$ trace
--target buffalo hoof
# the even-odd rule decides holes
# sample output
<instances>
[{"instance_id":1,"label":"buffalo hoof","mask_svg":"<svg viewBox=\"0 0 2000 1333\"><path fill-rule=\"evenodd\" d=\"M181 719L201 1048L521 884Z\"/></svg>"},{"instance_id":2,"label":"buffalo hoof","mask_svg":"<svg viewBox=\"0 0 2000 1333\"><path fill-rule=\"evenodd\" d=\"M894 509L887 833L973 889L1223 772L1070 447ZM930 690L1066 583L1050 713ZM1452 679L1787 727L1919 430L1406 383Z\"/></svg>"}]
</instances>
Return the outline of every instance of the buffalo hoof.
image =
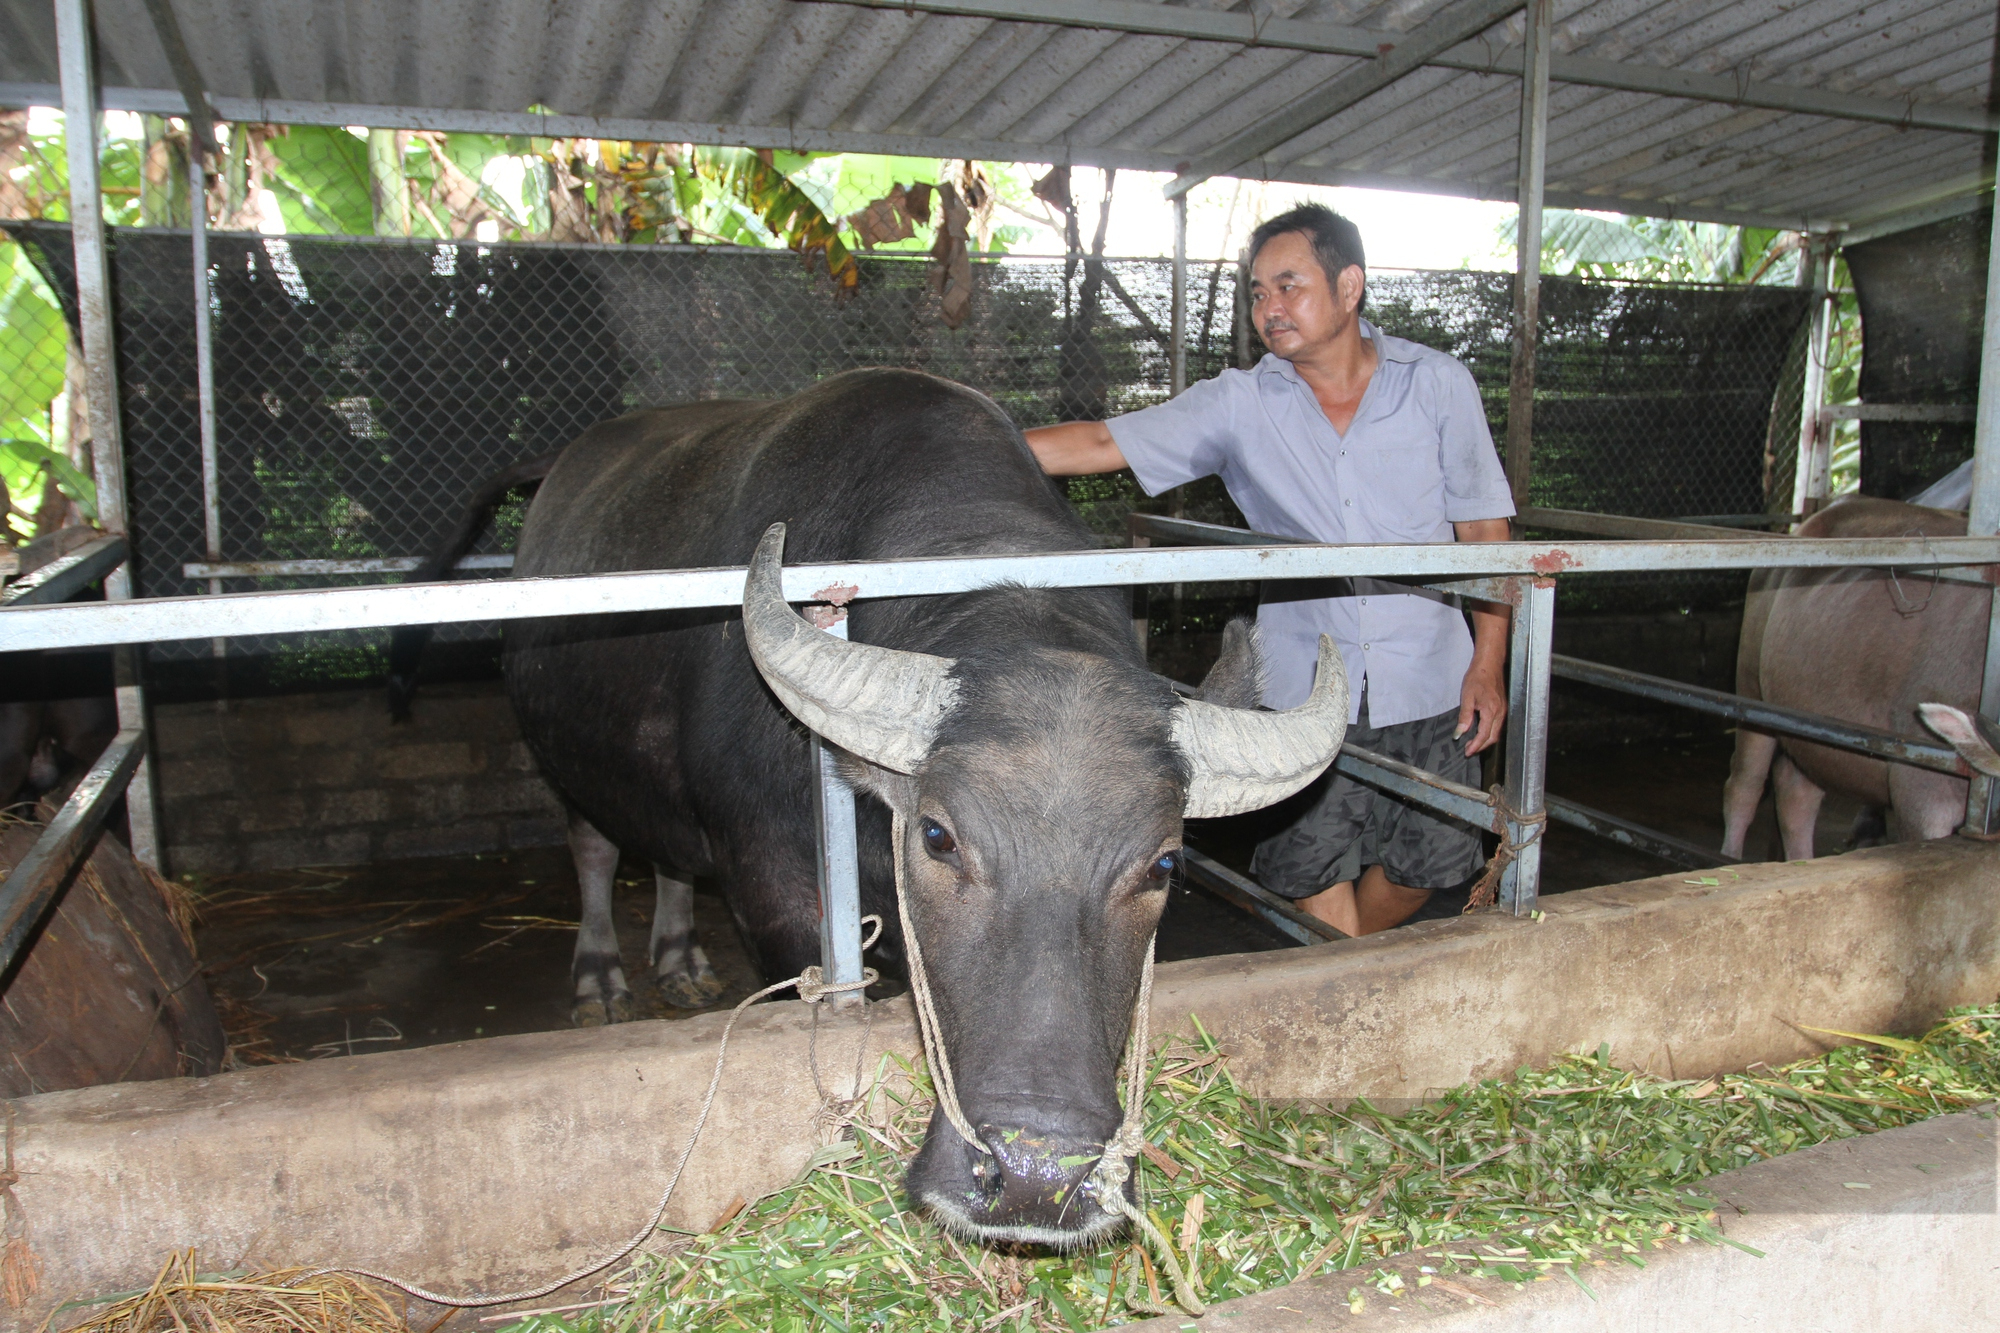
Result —
<instances>
[{"instance_id":1,"label":"buffalo hoof","mask_svg":"<svg viewBox=\"0 0 2000 1333\"><path fill-rule=\"evenodd\" d=\"M684 1009L695 1009L710 1005L727 989L708 966L704 965L692 972L680 972L658 975L657 982L662 998L672 1007Z\"/></svg>"},{"instance_id":2,"label":"buffalo hoof","mask_svg":"<svg viewBox=\"0 0 2000 1333\"><path fill-rule=\"evenodd\" d=\"M603 1026L630 1021L639 1016L630 992L618 992L607 1001L599 997L579 997L573 1005L571 1019L573 1026L584 1028Z\"/></svg>"}]
</instances>

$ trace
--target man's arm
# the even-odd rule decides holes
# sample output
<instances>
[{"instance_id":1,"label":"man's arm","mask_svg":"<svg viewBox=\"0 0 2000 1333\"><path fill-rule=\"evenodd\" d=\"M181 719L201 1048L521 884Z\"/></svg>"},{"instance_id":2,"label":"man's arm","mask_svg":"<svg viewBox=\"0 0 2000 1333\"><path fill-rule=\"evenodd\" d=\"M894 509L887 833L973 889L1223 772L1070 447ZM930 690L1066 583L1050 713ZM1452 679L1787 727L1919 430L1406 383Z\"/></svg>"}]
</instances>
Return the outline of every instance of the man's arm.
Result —
<instances>
[{"instance_id":1,"label":"man's arm","mask_svg":"<svg viewBox=\"0 0 2000 1333\"><path fill-rule=\"evenodd\" d=\"M1504 604L1475 601L1467 603L1472 621L1474 644L1473 661L1465 676L1454 739L1477 727L1464 753L1472 756L1495 743L1508 709L1504 677L1511 612ZM1512 537L1508 518L1453 522L1456 539L1462 542L1505 541Z\"/></svg>"},{"instance_id":2,"label":"man's arm","mask_svg":"<svg viewBox=\"0 0 2000 1333\"><path fill-rule=\"evenodd\" d=\"M1045 473L1055 476L1081 475L1117 471L1129 465L1104 422L1070 422L1052 426L1031 429L1024 432L1026 440Z\"/></svg>"}]
</instances>

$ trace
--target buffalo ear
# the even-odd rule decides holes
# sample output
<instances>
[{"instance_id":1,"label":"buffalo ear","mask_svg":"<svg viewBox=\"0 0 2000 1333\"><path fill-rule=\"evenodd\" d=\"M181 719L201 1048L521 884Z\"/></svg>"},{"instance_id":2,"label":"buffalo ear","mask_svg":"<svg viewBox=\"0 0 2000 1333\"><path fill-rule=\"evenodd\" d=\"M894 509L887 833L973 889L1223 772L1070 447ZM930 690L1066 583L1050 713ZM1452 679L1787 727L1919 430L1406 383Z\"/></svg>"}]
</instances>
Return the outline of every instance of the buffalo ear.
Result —
<instances>
[{"instance_id":1,"label":"buffalo ear","mask_svg":"<svg viewBox=\"0 0 2000 1333\"><path fill-rule=\"evenodd\" d=\"M914 818L917 801L917 781L912 777L869 762L837 747L833 749L841 776L855 791L873 794L893 811L900 812L907 819Z\"/></svg>"},{"instance_id":2,"label":"buffalo ear","mask_svg":"<svg viewBox=\"0 0 2000 1333\"><path fill-rule=\"evenodd\" d=\"M1236 618L1227 623L1223 632L1220 657L1201 682L1198 698L1203 702L1223 707L1254 709L1262 703L1264 681L1263 662L1254 622L1244 618Z\"/></svg>"}]
</instances>

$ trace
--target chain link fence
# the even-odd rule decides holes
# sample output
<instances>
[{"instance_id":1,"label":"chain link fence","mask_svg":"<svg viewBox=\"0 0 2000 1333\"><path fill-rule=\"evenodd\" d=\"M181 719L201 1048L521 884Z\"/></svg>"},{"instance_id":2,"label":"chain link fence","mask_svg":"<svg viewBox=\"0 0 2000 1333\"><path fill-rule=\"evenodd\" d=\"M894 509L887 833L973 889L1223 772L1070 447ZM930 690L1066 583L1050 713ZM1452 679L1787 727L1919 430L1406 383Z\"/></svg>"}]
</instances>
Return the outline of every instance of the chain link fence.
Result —
<instances>
[{"instance_id":1,"label":"chain link fence","mask_svg":"<svg viewBox=\"0 0 2000 1333\"><path fill-rule=\"evenodd\" d=\"M504 465L558 448L590 423L636 407L698 398L779 396L846 369L883 364L925 370L985 391L1022 427L1133 411L1168 396L1172 273L1168 260L1102 258L1103 234L1079 236L1063 185L1000 189L1011 167L879 159L785 163L741 152L718 166L682 146L669 163L653 144L555 148L342 131L243 127L207 201L217 228L284 225L285 235L221 229L209 238L221 552L230 561L420 556L442 538L471 487ZM1532 490L1536 504L1658 517L1755 513L1789 506L1807 294L1793 287L1669 285L1545 277ZM149 131L137 154L139 186L111 239L138 583L149 597L206 591L182 566L207 558L196 402L190 234L167 186L186 163L171 134ZM1374 272L1367 313L1387 331L1451 352L1474 371L1496 439L1504 436L1510 353L1511 275L1480 272ZM379 670L382 633L231 641L230 658L279 688L370 677ZM1209 377L1256 353L1240 324L1237 265L1217 260L1189 265L1188 378ZM1070 497L1101 540L1120 543L1133 510L1241 523L1215 479L1148 499L1126 475L1073 479ZM73 262L55 194L39 219L5 223L16 289L74 328ZM1565 586L1567 609L1649 610L1723 604L1741 595L1740 576L1595 579ZM1204 636L1254 600L1254 588L1154 589L1152 623L1165 642ZM9 326L0 347L0 380L60 390L46 347ZM162 669L214 662L205 643L156 645ZM994 255L988 247L1042 240L1071 247L1055 259ZM314 576L232 581L231 587L323 586L365 578ZM484 549L506 550L520 514L506 512ZM490 645L491 627L455 626L445 639ZM434 236L316 235L380 228L386 210L392 229ZM382 179L400 180L384 209ZM688 180L718 187L691 198Z\"/></svg>"}]
</instances>

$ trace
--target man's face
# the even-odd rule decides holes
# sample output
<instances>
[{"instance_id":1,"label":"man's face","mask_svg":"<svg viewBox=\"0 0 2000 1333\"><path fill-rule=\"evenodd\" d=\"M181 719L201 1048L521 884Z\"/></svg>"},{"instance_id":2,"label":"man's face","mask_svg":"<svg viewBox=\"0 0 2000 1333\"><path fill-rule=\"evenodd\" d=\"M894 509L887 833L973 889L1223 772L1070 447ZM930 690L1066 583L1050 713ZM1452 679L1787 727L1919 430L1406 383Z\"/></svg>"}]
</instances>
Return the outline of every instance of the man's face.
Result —
<instances>
[{"instance_id":1,"label":"man's face","mask_svg":"<svg viewBox=\"0 0 2000 1333\"><path fill-rule=\"evenodd\" d=\"M1269 350L1285 360L1298 360L1332 343L1354 319L1363 286L1361 269L1353 265L1344 269L1334 283L1325 275L1306 233L1288 232L1269 239L1257 253L1252 264L1251 311L1253 323Z\"/></svg>"}]
</instances>

